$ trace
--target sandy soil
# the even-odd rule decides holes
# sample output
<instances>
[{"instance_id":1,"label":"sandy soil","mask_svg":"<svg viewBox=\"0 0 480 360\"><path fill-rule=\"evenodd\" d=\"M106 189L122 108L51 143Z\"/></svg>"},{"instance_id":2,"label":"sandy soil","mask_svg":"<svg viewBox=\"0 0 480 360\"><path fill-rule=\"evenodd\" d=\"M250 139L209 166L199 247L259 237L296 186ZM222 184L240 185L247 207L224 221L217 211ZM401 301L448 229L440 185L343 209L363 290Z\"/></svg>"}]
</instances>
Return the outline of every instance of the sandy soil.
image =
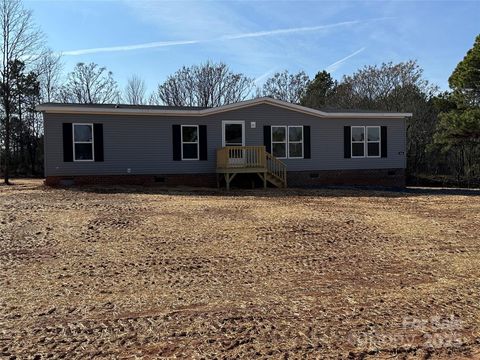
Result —
<instances>
[{"instance_id":1,"label":"sandy soil","mask_svg":"<svg viewBox=\"0 0 480 360\"><path fill-rule=\"evenodd\" d=\"M38 181L20 181L14 187L0 186L0 358L36 358L193 358L480 358L480 198L475 196L336 190L262 190L230 192L127 188L79 189L47 189Z\"/></svg>"}]
</instances>

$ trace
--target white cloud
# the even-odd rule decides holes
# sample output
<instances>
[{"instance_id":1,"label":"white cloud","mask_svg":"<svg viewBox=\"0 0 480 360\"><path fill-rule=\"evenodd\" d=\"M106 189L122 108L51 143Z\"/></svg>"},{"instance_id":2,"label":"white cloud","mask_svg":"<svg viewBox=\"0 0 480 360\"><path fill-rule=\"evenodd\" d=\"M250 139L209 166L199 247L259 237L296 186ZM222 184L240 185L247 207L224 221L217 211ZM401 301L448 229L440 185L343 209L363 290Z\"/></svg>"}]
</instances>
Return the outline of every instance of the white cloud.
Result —
<instances>
[{"instance_id":1,"label":"white cloud","mask_svg":"<svg viewBox=\"0 0 480 360\"><path fill-rule=\"evenodd\" d=\"M363 47L345 57L327 66L326 69L327 72L331 73L335 72L338 68L340 68L342 64L343 64L349 59L359 54L365 50L366 48L367 47Z\"/></svg>"}]
</instances>

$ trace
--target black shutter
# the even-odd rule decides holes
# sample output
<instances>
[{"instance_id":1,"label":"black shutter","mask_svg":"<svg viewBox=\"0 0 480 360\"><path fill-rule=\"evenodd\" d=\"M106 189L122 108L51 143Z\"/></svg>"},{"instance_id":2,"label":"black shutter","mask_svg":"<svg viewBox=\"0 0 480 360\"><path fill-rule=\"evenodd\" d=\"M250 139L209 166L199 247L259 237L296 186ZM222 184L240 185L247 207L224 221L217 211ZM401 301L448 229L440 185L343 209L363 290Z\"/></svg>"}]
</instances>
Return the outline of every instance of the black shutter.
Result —
<instances>
[{"instance_id":1,"label":"black shutter","mask_svg":"<svg viewBox=\"0 0 480 360\"><path fill-rule=\"evenodd\" d=\"M303 126L304 146L304 158L308 159L311 158L311 145L310 126Z\"/></svg>"},{"instance_id":2,"label":"black shutter","mask_svg":"<svg viewBox=\"0 0 480 360\"><path fill-rule=\"evenodd\" d=\"M205 125L199 125L199 159L202 160L207 160L208 145L207 140L207 126Z\"/></svg>"},{"instance_id":3,"label":"black shutter","mask_svg":"<svg viewBox=\"0 0 480 360\"><path fill-rule=\"evenodd\" d=\"M104 160L104 149L103 128L103 124L94 124L93 127L94 127L93 132L94 130L94 158L95 162L103 162Z\"/></svg>"},{"instance_id":4,"label":"black shutter","mask_svg":"<svg viewBox=\"0 0 480 360\"><path fill-rule=\"evenodd\" d=\"M172 125L172 133L173 153L173 160L176 161L180 161L181 159L181 125Z\"/></svg>"},{"instance_id":5,"label":"black shutter","mask_svg":"<svg viewBox=\"0 0 480 360\"><path fill-rule=\"evenodd\" d=\"M72 123L63 123L63 154L64 162L73 162L73 140Z\"/></svg>"},{"instance_id":6,"label":"black shutter","mask_svg":"<svg viewBox=\"0 0 480 360\"><path fill-rule=\"evenodd\" d=\"M351 158L351 127L349 126L344 126L344 158Z\"/></svg>"},{"instance_id":7,"label":"black shutter","mask_svg":"<svg viewBox=\"0 0 480 360\"><path fill-rule=\"evenodd\" d=\"M264 126L264 143L267 152L271 153L271 126Z\"/></svg>"},{"instance_id":8,"label":"black shutter","mask_svg":"<svg viewBox=\"0 0 480 360\"><path fill-rule=\"evenodd\" d=\"M381 157L386 159L388 151L387 148L387 127L385 126L381 126Z\"/></svg>"}]
</instances>

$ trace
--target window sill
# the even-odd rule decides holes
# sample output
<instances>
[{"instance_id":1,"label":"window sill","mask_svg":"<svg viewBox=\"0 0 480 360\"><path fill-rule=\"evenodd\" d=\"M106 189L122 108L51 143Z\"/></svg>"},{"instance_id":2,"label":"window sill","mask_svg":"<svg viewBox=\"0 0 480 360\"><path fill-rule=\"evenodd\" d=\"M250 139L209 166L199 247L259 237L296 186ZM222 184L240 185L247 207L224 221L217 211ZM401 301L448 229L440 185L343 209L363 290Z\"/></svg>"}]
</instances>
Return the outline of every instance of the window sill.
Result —
<instances>
[{"instance_id":1,"label":"window sill","mask_svg":"<svg viewBox=\"0 0 480 360\"><path fill-rule=\"evenodd\" d=\"M382 157L380 156L351 156L352 159L379 159Z\"/></svg>"}]
</instances>

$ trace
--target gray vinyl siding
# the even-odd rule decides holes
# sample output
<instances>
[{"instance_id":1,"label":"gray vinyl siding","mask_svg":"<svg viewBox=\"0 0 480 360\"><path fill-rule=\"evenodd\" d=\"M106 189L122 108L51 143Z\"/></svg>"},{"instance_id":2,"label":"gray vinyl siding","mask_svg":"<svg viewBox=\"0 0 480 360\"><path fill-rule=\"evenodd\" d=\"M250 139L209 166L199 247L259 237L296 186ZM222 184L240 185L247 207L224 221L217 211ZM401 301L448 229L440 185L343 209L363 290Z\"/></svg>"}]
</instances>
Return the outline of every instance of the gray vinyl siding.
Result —
<instances>
[{"instance_id":1,"label":"gray vinyl siding","mask_svg":"<svg viewBox=\"0 0 480 360\"><path fill-rule=\"evenodd\" d=\"M263 145L263 125L309 125L311 129L311 159L283 159L289 171L405 168L405 119L335 119L321 118L266 104L261 104L250 107L203 117L134 115L92 115L44 114L45 128L45 176L100 175L118 175L127 174L127 169L131 168L131 174L167 174L212 173L216 172L216 150L222 146L222 120L245 120L245 145ZM62 122L102 123L104 134L104 162L63 162ZM356 126L387 126L388 136L388 158L344 158L343 134L344 126ZM184 125L195 124L207 126L208 154L208 161L174 161L172 151L172 124ZM251 121L256 122L256 128L251 128Z\"/></svg>"}]
</instances>

